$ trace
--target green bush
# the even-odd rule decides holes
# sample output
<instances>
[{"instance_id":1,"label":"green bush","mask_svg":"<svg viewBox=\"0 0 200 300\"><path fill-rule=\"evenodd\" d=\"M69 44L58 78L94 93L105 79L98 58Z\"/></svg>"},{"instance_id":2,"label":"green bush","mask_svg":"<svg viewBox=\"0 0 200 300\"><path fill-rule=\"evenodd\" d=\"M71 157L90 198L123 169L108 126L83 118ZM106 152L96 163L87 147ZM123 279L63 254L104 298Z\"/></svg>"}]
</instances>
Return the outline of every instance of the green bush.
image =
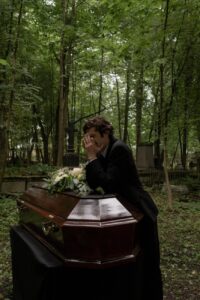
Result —
<instances>
[{"instance_id":1,"label":"green bush","mask_svg":"<svg viewBox=\"0 0 200 300\"><path fill-rule=\"evenodd\" d=\"M55 166L50 166L46 164L31 164L33 165L19 167L17 166L13 166L7 167L5 172L5 176L37 176L35 175L41 176L45 176L49 174L51 172L57 169Z\"/></svg>"},{"instance_id":2,"label":"green bush","mask_svg":"<svg viewBox=\"0 0 200 300\"><path fill-rule=\"evenodd\" d=\"M186 185L188 187L189 191L193 192L196 191L200 191L200 181L198 177L196 178L191 177L187 176L188 177L178 178L170 181L172 182L169 183L173 184L182 185Z\"/></svg>"}]
</instances>

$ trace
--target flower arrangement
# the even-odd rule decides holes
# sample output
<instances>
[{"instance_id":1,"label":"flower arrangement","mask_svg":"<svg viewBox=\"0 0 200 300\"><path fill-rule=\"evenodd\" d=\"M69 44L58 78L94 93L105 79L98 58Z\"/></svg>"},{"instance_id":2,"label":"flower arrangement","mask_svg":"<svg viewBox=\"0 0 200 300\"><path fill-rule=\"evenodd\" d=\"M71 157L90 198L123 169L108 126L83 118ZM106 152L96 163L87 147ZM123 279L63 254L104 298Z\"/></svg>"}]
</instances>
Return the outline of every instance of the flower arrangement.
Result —
<instances>
[{"instance_id":1,"label":"flower arrangement","mask_svg":"<svg viewBox=\"0 0 200 300\"><path fill-rule=\"evenodd\" d=\"M70 169L66 167L53 172L49 175L49 178L45 180L46 182L46 186L49 192L52 193L65 191L70 190L68 191L73 191L78 194L82 195L86 195L90 193L92 191L88 185L87 186L85 175L85 171L84 167Z\"/></svg>"}]
</instances>

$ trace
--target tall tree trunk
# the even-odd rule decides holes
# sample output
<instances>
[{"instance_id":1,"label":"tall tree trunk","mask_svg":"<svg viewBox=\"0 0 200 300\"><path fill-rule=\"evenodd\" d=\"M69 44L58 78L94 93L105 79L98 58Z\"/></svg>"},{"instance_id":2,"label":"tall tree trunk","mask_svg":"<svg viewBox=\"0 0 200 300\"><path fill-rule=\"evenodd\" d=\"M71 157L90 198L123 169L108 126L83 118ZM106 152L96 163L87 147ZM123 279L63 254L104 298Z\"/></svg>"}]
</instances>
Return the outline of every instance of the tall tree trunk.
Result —
<instances>
[{"instance_id":1,"label":"tall tree trunk","mask_svg":"<svg viewBox=\"0 0 200 300\"><path fill-rule=\"evenodd\" d=\"M153 92L154 97L155 99L153 117L152 128L151 128L149 136L149 140L151 139L152 133L153 131L154 141L154 164L156 169L162 169L162 164L163 162L161 158L161 153L160 149L161 141L161 115L159 103L159 96L160 82L155 92Z\"/></svg>"},{"instance_id":2,"label":"tall tree trunk","mask_svg":"<svg viewBox=\"0 0 200 300\"><path fill-rule=\"evenodd\" d=\"M100 66L99 85L99 100L98 113L100 114L102 107L102 99L103 95L102 97L103 91L103 73L104 57L104 50L102 46L101 51L101 57Z\"/></svg>"},{"instance_id":3,"label":"tall tree trunk","mask_svg":"<svg viewBox=\"0 0 200 300\"><path fill-rule=\"evenodd\" d=\"M90 98L89 107L89 111L93 111L96 112L97 108L96 109L96 104L94 99L93 90L92 79L92 75L90 72L89 87L89 93L90 97L89 100Z\"/></svg>"},{"instance_id":4,"label":"tall tree trunk","mask_svg":"<svg viewBox=\"0 0 200 300\"><path fill-rule=\"evenodd\" d=\"M12 41L11 39L13 30L13 21L14 5L14 0L12 0L10 3L10 19L9 24L8 37L8 41L6 50L5 55L5 60L8 57L11 51Z\"/></svg>"},{"instance_id":5,"label":"tall tree trunk","mask_svg":"<svg viewBox=\"0 0 200 300\"><path fill-rule=\"evenodd\" d=\"M53 165L56 165L57 164L58 150L58 125L59 121L58 123L59 117L59 107L57 104L55 118L56 122L55 123L55 127L54 134L52 136L52 140L53 150L52 155L53 161ZM58 102L59 104L59 99Z\"/></svg>"},{"instance_id":6,"label":"tall tree trunk","mask_svg":"<svg viewBox=\"0 0 200 300\"><path fill-rule=\"evenodd\" d=\"M8 136L7 131L6 120L1 118L0 119L0 154L0 190L1 192L2 183L4 175L6 163L7 156L8 142ZM1 111L3 110L1 107ZM6 114L5 112L4 117Z\"/></svg>"},{"instance_id":7,"label":"tall tree trunk","mask_svg":"<svg viewBox=\"0 0 200 300\"><path fill-rule=\"evenodd\" d=\"M58 147L57 158L57 166L61 166L63 165L64 147L65 134L66 124L66 105L67 107L66 98L66 77L65 79L66 73L66 69L65 71L66 65L66 50L64 32L63 32L61 40L60 57L60 87L59 98L59 102L58 109L59 107L58 114L58 139L57 143ZM66 8L63 10L66 15ZM64 4L66 5L65 2L64 0ZM64 17L66 18L65 14Z\"/></svg>"},{"instance_id":8,"label":"tall tree trunk","mask_svg":"<svg viewBox=\"0 0 200 300\"><path fill-rule=\"evenodd\" d=\"M168 205L170 209L172 209L173 199L173 197L170 183L169 179L168 168L168 160L167 143L167 139L165 139L163 148L164 158L164 166L165 182L167 191L168 199Z\"/></svg>"},{"instance_id":9,"label":"tall tree trunk","mask_svg":"<svg viewBox=\"0 0 200 300\"><path fill-rule=\"evenodd\" d=\"M167 191L168 199L168 205L171 210L172 208L172 203L173 201L171 188L169 178L168 169L168 165L167 144L167 132L168 118L167 106L165 102L166 101L164 93L165 82L164 75L164 70L165 72L164 65L165 54L166 40L166 33L168 21L169 13L169 6L170 0L166 0L165 13L164 20L163 33L163 37L161 51L161 57L162 61L160 65L160 108L162 129L163 143L164 162L164 166L165 182Z\"/></svg>"},{"instance_id":10,"label":"tall tree trunk","mask_svg":"<svg viewBox=\"0 0 200 300\"><path fill-rule=\"evenodd\" d=\"M76 67L74 59L72 62L72 97L71 107L70 120L68 120L68 126L67 131L68 135L67 152L72 152L73 154L75 147L74 145L75 141L75 124L74 124L76 116Z\"/></svg>"},{"instance_id":11,"label":"tall tree trunk","mask_svg":"<svg viewBox=\"0 0 200 300\"><path fill-rule=\"evenodd\" d=\"M182 145L182 149L181 154L182 152L181 159L182 165L184 170L186 169L187 155L187 148L188 132L188 102L187 104L188 99L185 99L184 106L184 117L183 134Z\"/></svg>"},{"instance_id":12,"label":"tall tree trunk","mask_svg":"<svg viewBox=\"0 0 200 300\"><path fill-rule=\"evenodd\" d=\"M121 121L121 115L120 102L119 87L119 83L117 78L117 74L115 72L116 91L117 101L117 106L118 122L118 127L119 137L121 140L122 136Z\"/></svg>"},{"instance_id":13,"label":"tall tree trunk","mask_svg":"<svg viewBox=\"0 0 200 300\"><path fill-rule=\"evenodd\" d=\"M65 29L64 27L61 38L60 57L60 88L59 101L58 108L59 106L58 119L58 139L57 143L58 145L57 162L57 166L63 166L63 161L65 141L65 137L69 120L68 102L69 92L69 86L70 74L71 64L72 48L73 40L65 37ZM69 8L69 1L65 0L62 0L63 18L63 25L74 25L75 15L75 0L72 1L72 6L73 7Z\"/></svg>"},{"instance_id":14,"label":"tall tree trunk","mask_svg":"<svg viewBox=\"0 0 200 300\"><path fill-rule=\"evenodd\" d=\"M138 80L137 79L136 86L135 98L136 104L136 158L137 160L138 150L138 146L141 142L141 127L142 115L143 97L144 97L143 92L143 65L142 65Z\"/></svg>"},{"instance_id":15,"label":"tall tree trunk","mask_svg":"<svg viewBox=\"0 0 200 300\"><path fill-rule=\"evenodd\" d=\"M131 71L130 60L128 60L127 63L126 80L126 91L125 106L125 110L124 123L124 127L123 140L126 144L128 140L128 116L129 112L130 98L130 79Z\"/></svg>"},{"instance_id":16,"label":"tall tree trunk","mask_svg":"<svg viewBox=\"0 0 200 300\"><path fill-rule=\"evenodd\" d=\"M19 12L17 20L16 32L16 36L13 44L12 61L12 67L13 71L12 72L11 83L10 83L12 87L11 90L9 97L9 102L8 107L4 102L4 98L0 106L0 146L1 144L0 151L0 189L1 191L2 182L4 175L5 168L8 154L8 133L10 129L12 107L14 99L15 84L16 78L16 64L18 48L19 42L20 30L22 15L23 4L23 0L21 0L20 3L19 8ZM9 32L12 32L13 26L13 10L11 10L10 21ZM11 50L11 41L9 37L7 48L7 49L5 54L6 58ZM14 3L15 2L10 3L13 5ZM4 97L6 97L5 94Z\"/></svg>"},{"instance_id":17,"label":"tall tree trunk","mask_svg":"<svg viewBox=\"0 0 200 300\"><path fill-rule=\"evenodd\" d=\"M16 35L13 52L13 57L12 64L13 68L12 79L12 84L11 82L12 87L10 95L9 104L8 125L10 128L10 122L12 107L14 99L14 95L16 79L16 66L17 56L18 48L19 44L20 30L22 15L23 4L23 0L20 1L19 13L17 23L17 28Z\"/></svg>"},{"instance_id":18,"label":"tall tree trunk","mask_svg":"<svg viewBox=\"0 0 200 300\"><path fill-rule=\"evenodd\" d=\"M74 54L72 57L72 94L71 98L72 96L71 111L71 122L74 122L76 118L76 99L77 101L76 96L76 63L74 59L73 60Z\"/></svg>"},{"instance_id":19,"label":"tall tree trunk","mask_svg":"<svg viewBox=\"0 0 200 300\"><path fill-rule=\"evenodd\" d=\"M37 126L37 122L34 122L33 129L33 139L32 144L33 142L33 147L35 146L36 157L36 161L39 162L40 162L40 153L38 143L39 145L38 133ZM31 152L32 154L32 151ZM31 163L31 160L30 161Z\"/></svg>"},{"instance_id":20,"label":"tall tree trunk","mask_svg":"<svg viewBox=\"0 0 200 300\"><path fill-rule=\"evenodd\" d=\"M185 81L185 93L183 101L184 101L183 106L184 112L183 110L184 118L183 130L182 147L181 160L183 168L184 169L186 169L187 163L187 152L189 128L188 124L189 114L189 103L191 94L191 90L193 77L193 68L194 62L192 54L190 53L187 58Z\"/></svg>"}]
</instances>

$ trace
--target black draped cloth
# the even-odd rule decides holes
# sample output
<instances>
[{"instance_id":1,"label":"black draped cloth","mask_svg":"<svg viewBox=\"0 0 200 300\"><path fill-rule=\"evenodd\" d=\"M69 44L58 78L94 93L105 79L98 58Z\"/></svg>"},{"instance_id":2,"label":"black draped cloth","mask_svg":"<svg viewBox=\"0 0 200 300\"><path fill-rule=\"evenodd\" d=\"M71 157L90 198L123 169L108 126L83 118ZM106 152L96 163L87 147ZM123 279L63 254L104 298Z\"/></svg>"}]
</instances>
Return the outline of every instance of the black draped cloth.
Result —
<instances>
[{"instance_id":1,"label":"black draped cloth","mask_svg":"<svg viewBox=\"0 0 200 300\"><path fill-rule=\"evenodd\" d=\"M72 267L68 267L54 255L32 235L21 226L13 226L10 231L12 258L13 288L13 299L16 300L100 300L137 300L141 299L139 283L141 282L140 274L142 260L138 258L137 262L107 269L98 270Z\"/></svg>"}]
</instances>

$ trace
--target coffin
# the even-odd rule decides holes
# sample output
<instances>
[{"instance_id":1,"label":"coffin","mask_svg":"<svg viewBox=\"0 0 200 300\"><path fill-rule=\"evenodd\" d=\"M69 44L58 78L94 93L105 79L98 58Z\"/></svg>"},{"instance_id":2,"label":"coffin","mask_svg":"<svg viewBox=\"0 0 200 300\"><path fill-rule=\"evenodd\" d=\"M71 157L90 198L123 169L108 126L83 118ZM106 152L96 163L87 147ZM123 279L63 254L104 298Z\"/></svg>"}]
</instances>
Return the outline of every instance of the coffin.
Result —
<instances>
[{"instance_id":1,"label":"coffin","mask_svg":"<svg viewBox=\"0 0 200 300\"><path fill-rule=\"evenodd\" d=\"M132 262L136 260L140 252L139 234L139 229L143 214L134 207L118 197L114 195L90 195L81 197L72 192L50 194L47 189L39 187L30 187L17 201L19 212L19 222L25 228L52 252L64 261L67 266L81 266L91 268L104 268L128 262Z\"/></svg>"}]
</instances>

